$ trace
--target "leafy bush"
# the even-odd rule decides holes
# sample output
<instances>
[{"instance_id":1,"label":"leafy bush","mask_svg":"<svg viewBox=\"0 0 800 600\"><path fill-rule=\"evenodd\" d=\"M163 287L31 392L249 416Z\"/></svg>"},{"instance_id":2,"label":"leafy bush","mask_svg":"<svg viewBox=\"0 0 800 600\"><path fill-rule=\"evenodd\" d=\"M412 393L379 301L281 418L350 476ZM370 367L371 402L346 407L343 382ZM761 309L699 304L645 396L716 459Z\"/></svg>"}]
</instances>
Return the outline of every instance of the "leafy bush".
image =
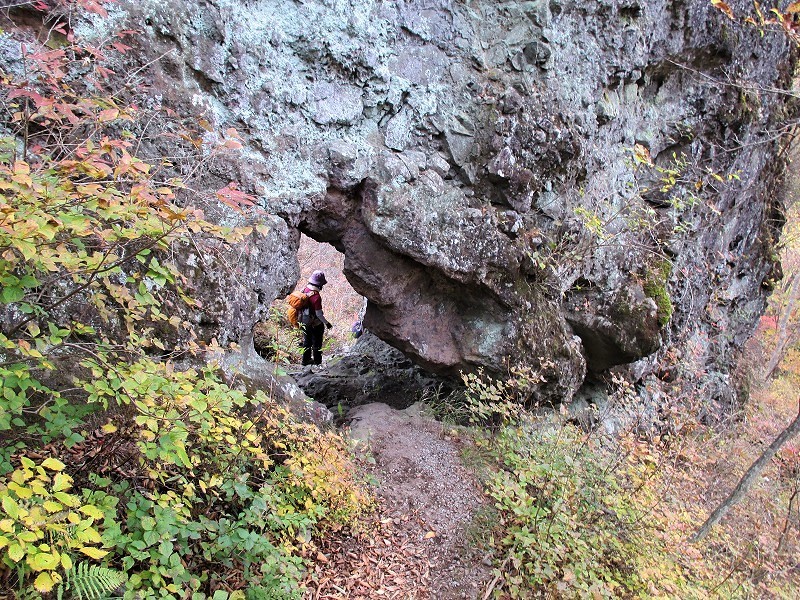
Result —
<instances>
[{"instance_id":1,"label":"leafy bush","mask_svg":"<svg viewBox=\"0 0 800 600\"><path fill-rule=\"evenodd\" d=\"M530 402L536 386L546 380L540 372L529 367L515 367L510 370L509 377L502 380L491 377L482 370L472 373L461 374L465 387L464 408L468 416L467 420L472 424L485 424L498 423L504 425L518 421L522 415L526 404ZM553 367L549 361L542 361L542 368Z\"/></svg>"},{"instance_id":2,"label":"leafy bush","mask_svg":"<svg viewBox=\"0 0 800 600\"><path fill-rule=\"evenodd\" d=\"M505 424L497 429L474 429L478 450L482 455L484 488L494 503L488 515L483 515L476 525L484 531L480 538L488 539L496 561L495 597L605 597L610 598L672 594L680 590L684 598L704 594L689 582L679 562L670 553L661 533L670 527L652 508L659 502L654 490L654 463L645 445L624 437L614 441L572 425L557 414L536 417L518 403L529 383L539 379L529 372L525 377L497 383L488 378L465 377L475 410L472 421L481 424L499 418Z\"/></svg>"},{"instance_id":3,"label":"leafy bush","mask_svg":"<svg viewBox=\"0 0 800 600\"><path fill-rule=\"evenodd\" d=\"M0 505L5 516L0 522L0 560L6 567L16 570L20 583L28 576L35 576L34 587L41 592L48 592L62 580L62 572L69 572L73 566L73 557L78 553L96 559L104 557L108 552L97 547L103 540L95 522L103 518L103 512L96 506L82 502L80 498L69 492L73 479L63 472L65 465L52 457L38 465L31 460L23 457L22 466L11 474L6 483L0 482Z\"/></svg>"},{"instance_id":4,"label":"leafy bush","mask_svg":"<svg viewBox=\"0 0 800 600\"><path fill-rule=\"evenodd\" d=\"M627 498L617 478L588 446L583 434L576 427L565 425L556 427L544 427L525 432L520 429L505 429L494 442L503 468L488 481L488 493L494 499L503 533L498 548L508 556L509 575L507 580L513 595L520 595L520 590L538 590L561 596L585 596L597 594L607 597L617 597L643 589L634 567L642 531L634 525L638 519L637 506Z\"/></svg>"},{"instance_id":5,"label":"leafy bush","mask_svg":"<svg viewBox=\"0 0 800 600\"><path fill-rule=\"evenodd\" d=\"M291 327L285 314L286 302L279 302L270 307L267 318L256 324L254 331L254 348L264 358L279 364L299 363L302 355L302 332L300 328Z\"/></svg>"}]
</instances>

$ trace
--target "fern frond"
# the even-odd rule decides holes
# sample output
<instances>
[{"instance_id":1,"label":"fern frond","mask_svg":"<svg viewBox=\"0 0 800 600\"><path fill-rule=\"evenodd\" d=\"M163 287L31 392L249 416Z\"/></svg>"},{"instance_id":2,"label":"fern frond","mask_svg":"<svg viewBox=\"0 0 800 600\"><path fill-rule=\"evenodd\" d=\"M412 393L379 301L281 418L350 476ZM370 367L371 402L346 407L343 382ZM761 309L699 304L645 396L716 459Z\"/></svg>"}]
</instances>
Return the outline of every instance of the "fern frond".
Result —
<instances>
[{"instance_id":1,"label":"fern frond","mask_svg":"<svg viewBox=\"0 0 800 600\"><path fill-rule=\"evenodd\" d=\"M102 600L109 598L110 594L127 581L127 574L93 564L80 563L66 573L66 578L57 591L58 598L61 598L64 591L68 591L70 597L80 600Z\"/></svg>"}]
</instances>

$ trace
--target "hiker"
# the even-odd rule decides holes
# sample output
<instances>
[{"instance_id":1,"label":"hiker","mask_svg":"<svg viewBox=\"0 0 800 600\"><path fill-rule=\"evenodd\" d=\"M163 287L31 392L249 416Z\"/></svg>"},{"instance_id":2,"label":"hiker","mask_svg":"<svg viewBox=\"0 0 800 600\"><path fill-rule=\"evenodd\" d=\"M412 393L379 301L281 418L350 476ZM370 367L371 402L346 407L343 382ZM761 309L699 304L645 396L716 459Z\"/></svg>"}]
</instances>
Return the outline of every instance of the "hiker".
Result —
<instances>
[{"instance_id":1,"label":"hiker","mask_svg":"<svg viewBox=\"0 0 800 600\"><path fill-rule=\"evenodd\" d=\"M312 273L303 292L309 296L311 316L310 322L304 326L302 365L320 365L322 361L322 342L325 328L332 329L332 325L324 316L320 291L327 282L323 271L317 270Z\"/></svg>"}]
</instances>

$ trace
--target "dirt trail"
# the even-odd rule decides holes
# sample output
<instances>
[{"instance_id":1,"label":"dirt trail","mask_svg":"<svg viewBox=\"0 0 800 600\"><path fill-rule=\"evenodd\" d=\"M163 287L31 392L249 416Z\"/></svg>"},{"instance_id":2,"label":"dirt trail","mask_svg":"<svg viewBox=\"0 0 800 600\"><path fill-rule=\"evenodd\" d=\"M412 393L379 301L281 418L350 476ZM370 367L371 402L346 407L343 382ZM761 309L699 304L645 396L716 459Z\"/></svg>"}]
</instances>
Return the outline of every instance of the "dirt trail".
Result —
<instances>
[{"instance_id":1,"label":"dirt trail","mask_svg":"<svg viewBox=\"0 0 800 600\"><path fill-rule=\"evenodd\" d=\"M458 438L447 434L442 424L419 414L414 406L404 411L395 410L383 404L369 404L353 410L350 415L352 437L364 443L374 461L370 470L377 482L379 508L369 531L358 539L334 540L322 551L325 562L318 565L306 598L331 598L471 599L482 598L491 576L491 570L481 552L472 548L468 538L468 529L485 500L473 475L464 467L460 458Z\"/></svg>"}]
</instances>

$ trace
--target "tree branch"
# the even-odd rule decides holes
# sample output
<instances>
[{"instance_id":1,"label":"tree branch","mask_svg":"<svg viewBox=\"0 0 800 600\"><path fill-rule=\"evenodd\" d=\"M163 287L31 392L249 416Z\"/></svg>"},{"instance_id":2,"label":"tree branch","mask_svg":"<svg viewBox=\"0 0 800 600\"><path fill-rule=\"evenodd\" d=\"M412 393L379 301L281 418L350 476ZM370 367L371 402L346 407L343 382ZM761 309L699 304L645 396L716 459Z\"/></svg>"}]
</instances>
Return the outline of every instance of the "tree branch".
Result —
<instances>
[{"instance_id":1,"label":"tree branch","mask_svg":"<svg viewBox=\"0 0 800 600\"><path fill-rule=\"evenodd\" d=\"M798 406L798 413L794 420L788 425L750 467L727 498L715 509L705 522L689 540L693 543L697 543L705 538L713 526L719 522L733 506L739 502L749 490L755 480L760 474L764 468L781 448L800 431L800 400Z\"/></svg>"}]
</instances>

